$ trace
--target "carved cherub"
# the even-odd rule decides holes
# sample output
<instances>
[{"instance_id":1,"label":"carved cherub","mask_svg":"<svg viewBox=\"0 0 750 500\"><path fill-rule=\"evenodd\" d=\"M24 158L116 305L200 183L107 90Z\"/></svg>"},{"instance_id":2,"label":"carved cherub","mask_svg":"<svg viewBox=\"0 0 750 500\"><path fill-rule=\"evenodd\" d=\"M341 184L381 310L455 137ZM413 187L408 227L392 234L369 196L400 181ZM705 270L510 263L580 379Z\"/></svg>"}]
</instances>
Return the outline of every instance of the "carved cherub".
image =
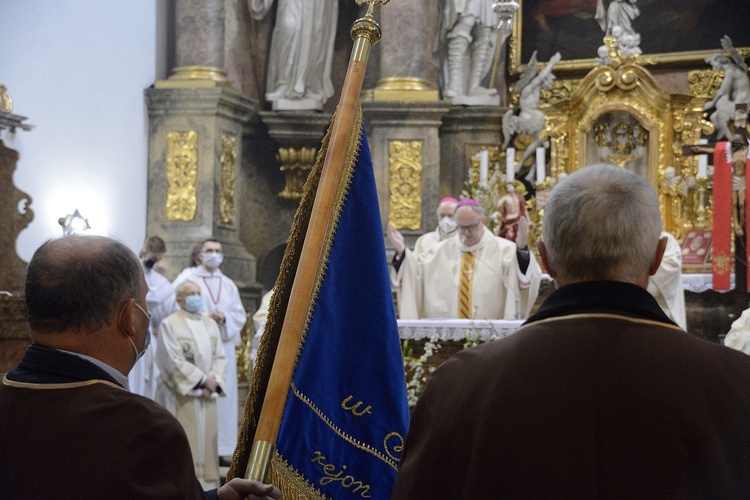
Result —
<instances>
[{"instance_id":1,"label":"carved cherub","mask_svg":"<svg viewBox=\"0 0 750 500\"><path fill-rule=\"evenodd\" d=\"M540 136L545 127L545 117L543 112L538 109L541 90L550 88L555 78L552 72L553 67L560 61L561 57L559 52L553 55L546 66L542 70L537 72L539 66L535 50L530 59L528 65L516 84L516 90L520 92L519 101L519 111L517 116L514 109L508 110L503 117L502 124L504 139L502 149L506 149L512 138L518 134L526 134L532 137L533 141L526 149L515 167L516 173L524 162L542 143Z\"/></svg>"},{"instance_id":2,"label":"carved cherub","mask_svg":"<svg viewBox=\"0 0 750 500\"><path fill-rule=\"evenodd\" d=\"M736 105L744 103L750 107L750 80L747 74L747 65L737 50L733 47L731 39L725 35L721 41L723 49L729 53L731 60L719 51L704 60L711 65L715 71L724 71L724 77L721 85L714 97L703 106L703 111L716 110L709 116L709 120L715 125L717 132L717 140L731 140L733 134L729 125L735 118Z\"/></svg>"}]
</instances>

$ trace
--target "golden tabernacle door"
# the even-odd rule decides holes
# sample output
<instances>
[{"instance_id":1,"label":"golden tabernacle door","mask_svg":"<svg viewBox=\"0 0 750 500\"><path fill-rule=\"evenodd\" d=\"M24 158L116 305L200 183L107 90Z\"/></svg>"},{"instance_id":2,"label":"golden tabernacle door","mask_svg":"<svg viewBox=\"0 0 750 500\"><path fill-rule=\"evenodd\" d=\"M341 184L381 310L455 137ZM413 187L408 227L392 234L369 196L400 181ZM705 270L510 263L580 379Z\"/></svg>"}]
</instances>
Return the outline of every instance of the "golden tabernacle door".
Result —
<instances>
[{"instance_id":1,"label":"golden tabernacle door","mask_svg":"<svg viewBox=\"0 0 750 500\"><path fill-rule=\"evenodd\" d=\"M707 98L678 94L670 94L661 88L645 68L631 62L620 64L616 61L610 66L597 66L581 80L560 80L542 96L551 146L551 163L550 174L553 179L594 163L610 162L639 174L649 180L659 194L665 229L681 240L687 230L697 227L705 227L709 219L705 202L708 183L696 178L698 161L695 156L682 157L682 144L696 144L701 136L712 131L712 124L703 119L702 106Z\"/></svg>"}]
</instances>

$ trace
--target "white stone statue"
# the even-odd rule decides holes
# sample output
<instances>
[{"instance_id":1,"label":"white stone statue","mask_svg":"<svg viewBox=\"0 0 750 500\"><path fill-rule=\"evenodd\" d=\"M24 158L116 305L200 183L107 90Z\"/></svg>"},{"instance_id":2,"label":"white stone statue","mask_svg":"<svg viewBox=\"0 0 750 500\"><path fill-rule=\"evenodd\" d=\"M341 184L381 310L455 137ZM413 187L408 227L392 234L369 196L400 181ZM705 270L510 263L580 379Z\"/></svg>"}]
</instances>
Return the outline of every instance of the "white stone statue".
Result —
<instances>
[{"instance_id":1,"label":"white stone statue","mask_svg":"<svg viewBox=\"0 0 750 500\"><path fill-rule=\"evenodd\" d=\"M457 104L483 104L498 105L499 101L497 90L482 87L482 81L488 74L492 67L493 56L496 43L498 16L493 9L493 0L443 0L441 4L442 14L439 38L439 51L443 66L443 95Z\"/></svg>"},{"instance_id":2,"label":"white stone statue","mask_svg":"<svg viewBox=\"0 0 750 500\"><path fill-rule=\"evenodd\" d=\"M719 51L704 60L716 71L723 71L724 75L722 83L713 98L702 107L705 112L715 108L714 112L709 116L709 120L713 123L717 131L717 140L732 140L732 134L729 127L730 122L734 122L736 105L743 103L747 104L750 110L750 81L747 74L747 65L737 50L733 47L731 39L725 35L721 41L723 49L729 53L730 59Z\"/></svg>"},{"instance_id":3,"label":"white stone statue","mask_svg":"<svg viewBox=\"0 0 750 500\"><path fill-rule=\"evenodd\" d=\"M632 21L641 13L636 5L637 0L611 0L606 8L604 6L604 0L598 0L595 18L599 23L606 36L611 36L613 33L613 29L616 25L621 27L624 35L635 35L637 34L633 28Z\"/></svg>"},{"instance_id":4,"label":"white stone statue","mask_svg":"<svg viewBox=\"0 0 750 500\"><path fill-rule=\"evenodd\" d=\"M276 17L276 23L273 31L268 64L266 99L272 103L275 110L321 109L326 100L332 96L334 92L330 76L338 12L338 0L279 0ZM255 19L260 20L266 16L275 0L248 0L251 13Z\"/></svg>"},{"instance_id":5,"label":"white stone statue","mask_svg":"<svg viewBox=\"0 0 750 500\"><path fill-rule=\"evenodd\" d=\"M520 93L518 115L514 109L509 109L502 118L502 125L504 141L501 149L506 149L515 135L524 134L531 136L534 140L526 149L515 167L516 173L530 155L535 153L537 147L542 146L541 133L545 127L545 117L543 112L538 109L541 90L550 88L555 78L551 71L560 60L561 56L559 52L553 55L547 65L537 73L538 63L535 50L526 68L516 84L516 91ZM533 179L534 169L530 169L529 176Z\"/></svg>"}]
</instances>

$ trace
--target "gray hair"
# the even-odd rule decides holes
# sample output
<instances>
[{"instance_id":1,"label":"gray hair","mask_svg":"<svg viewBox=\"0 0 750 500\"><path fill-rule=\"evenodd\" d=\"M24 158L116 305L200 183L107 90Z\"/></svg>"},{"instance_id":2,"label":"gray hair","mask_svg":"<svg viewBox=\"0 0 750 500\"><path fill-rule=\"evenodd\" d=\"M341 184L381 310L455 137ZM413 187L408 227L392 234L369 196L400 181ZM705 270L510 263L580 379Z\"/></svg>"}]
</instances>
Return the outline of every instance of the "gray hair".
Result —
<instances>
[{"instance_id":1,"label":"gray hair","mask_svg":"<svg viewBox=\"0 0 750 500\"><path fill-rule=\"evenodd\" d=\"M543 238L549 262L562 279L575 280L613 279L631 281L647 273L655 255L662 226L659 204L655 190L645 179L624 169L608 164L598 164L578 170L567 177L553 189L545 207Z\"/></svg>"},{"instance_id":2,"label":"gray hair","mask_svg":"<svg viewBox=\"0 0 750 500\"><path fill-rule=\"evenodd\" d=\"M45 242L35 253L28 266L25 287L25 297L29 327L34 331L48 333L70 329L76 331L95 331L111 321L119 303L132 298L137 298L145 284L142 277L141 265L132 251L123 244L113 239L101 236L71 235Z\"/></svg>"},{"instance_id":3,"label":"gray hair","mask_svg":"<svg viewBox=\"0 0 750 500\"><path fill-rule=\"evenodd\" d=\"M466 204L462 205L459 205L455 208L453 213L455 217L458 209L461 208L465 207L469 208L476 214L481 218L483 218L485 214L485 212L484 208L480 205L473 205Z\"/></svg>"},{"instance_id":4,"label":"gray hair","mask_svg":"<svg viewBox=\"0 0 750 500\"><path fill-rule=\"evenodd\" d=\"M189 280L185 280L176 286L175 290L175 294L177 298L181 298L185 296L185 289L189 285L194 285L199 288L200 288L198 284L196 282Z\"/></svg>"}]
</instances>

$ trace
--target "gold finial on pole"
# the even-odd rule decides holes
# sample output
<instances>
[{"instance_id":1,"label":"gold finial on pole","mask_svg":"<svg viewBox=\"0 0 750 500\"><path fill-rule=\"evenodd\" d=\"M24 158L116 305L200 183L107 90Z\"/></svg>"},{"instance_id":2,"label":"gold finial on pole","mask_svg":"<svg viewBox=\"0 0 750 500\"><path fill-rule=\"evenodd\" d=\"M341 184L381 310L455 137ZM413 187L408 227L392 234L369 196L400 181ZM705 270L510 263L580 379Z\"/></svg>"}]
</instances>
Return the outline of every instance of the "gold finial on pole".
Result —
<instances>
[{"instance_id":1,"label":"gold finial on pole","mask_svg":"<svg viewBox=\"0 0 750 500\"><path fill-rule=\"evenodd\" d=\"M356 0L356 3L361 6L361 5L368 4L368 9L365 17L373 17L374 6L377 4L385 5L391 0Z\"/></svg>"}]
</instances>

